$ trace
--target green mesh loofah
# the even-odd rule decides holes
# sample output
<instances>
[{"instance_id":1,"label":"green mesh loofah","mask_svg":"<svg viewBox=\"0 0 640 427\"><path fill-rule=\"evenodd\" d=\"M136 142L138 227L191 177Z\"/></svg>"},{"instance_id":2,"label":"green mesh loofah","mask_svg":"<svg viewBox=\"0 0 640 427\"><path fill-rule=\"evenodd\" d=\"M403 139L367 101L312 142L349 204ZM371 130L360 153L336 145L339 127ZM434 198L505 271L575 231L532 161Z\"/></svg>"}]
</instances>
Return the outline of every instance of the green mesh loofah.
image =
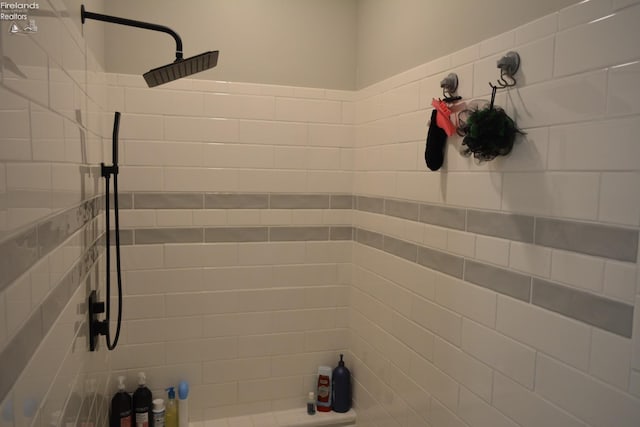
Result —
<instances>
[{"instance_id":1,"label":"green mesh loofah","mask_svg":"<svg viewBox=\"0 0 640 427\"><path fill-rule=\"evenodd\" d=\"M466 156L473 155L477 159L484 161L489 161L500 155L504 156L511 152L517 134L522 134L513 121L502 108L496 107L492 108L485 108L469 111L466 121L461 127L464 138L462 144L462 154Z\"/></svg>"}]
</instances>

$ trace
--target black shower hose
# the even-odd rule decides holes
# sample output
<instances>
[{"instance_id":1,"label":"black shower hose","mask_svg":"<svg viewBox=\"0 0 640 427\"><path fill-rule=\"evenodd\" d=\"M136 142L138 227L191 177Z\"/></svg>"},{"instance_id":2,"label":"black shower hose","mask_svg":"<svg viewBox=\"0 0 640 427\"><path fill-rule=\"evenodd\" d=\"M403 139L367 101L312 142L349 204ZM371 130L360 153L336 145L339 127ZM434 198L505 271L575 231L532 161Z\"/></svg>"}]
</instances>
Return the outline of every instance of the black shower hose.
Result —
<instances>
[{"instance_id":1,"label":"black shower hose","mask_svg":"<svg viewBox=\"0 0 640 427\"><path fill-rule=\"evenodd\" d=\"M118 203L118 166L117 155L120 112L115 112L112 145L112 156L113 164L111 172L103 173L105 180L105 197L106 249L106 340L108 349L113 350L117 345L120 333L122 316L122 286L121 269L120 246L119 212ZM113 173L114 201L115 243L116 267L116 271L118 291L118 313L116 331L115 336L112 343L110 334L111 284L110 276L111 262L111 252L110 248L111 240L110 236L111 232L110 227L110 200L109 193L110 187L109 182L111 173Z\"/></svg>"}]
</instances>

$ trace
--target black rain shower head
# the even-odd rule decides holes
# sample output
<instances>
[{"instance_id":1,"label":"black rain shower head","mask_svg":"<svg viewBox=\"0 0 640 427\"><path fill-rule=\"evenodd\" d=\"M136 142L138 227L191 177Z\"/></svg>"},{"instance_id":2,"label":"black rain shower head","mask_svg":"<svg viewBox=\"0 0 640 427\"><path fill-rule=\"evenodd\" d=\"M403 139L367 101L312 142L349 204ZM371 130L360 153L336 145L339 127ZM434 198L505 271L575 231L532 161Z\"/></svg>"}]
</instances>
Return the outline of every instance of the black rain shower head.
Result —
<instances>
[{"instance_id":1,"label":"black rain shower head","mask_svg":"<svg viewBox=\"0 0 640 427\"><path fill-rule=\"evenodd\" d=\"M134 20L107 15L100 14L86 11L84 5L81 5L81 20L84 25L85 19L91 19L139 28L163 32L171 35L174 39L176 43L176 58L173 63L153 69L144 74L144 78L150 88L215 67L218 59L219 51L210 51L183 60L182 41L179 35L171 29L165 26Z\"/></svg>"},{"instance_id":2,"label":"black rain shower head","mask_svg":"<svg viewBox=\"0 0 640 427\"><path fill-rule=\"evenodd\" d=\"M142 75L149 87L153 87L212 68L216 66L218 57L219 51L210 51L185 59L181 59L177 60L173 63L153 69Z\"/></svg>"}]
</instances>

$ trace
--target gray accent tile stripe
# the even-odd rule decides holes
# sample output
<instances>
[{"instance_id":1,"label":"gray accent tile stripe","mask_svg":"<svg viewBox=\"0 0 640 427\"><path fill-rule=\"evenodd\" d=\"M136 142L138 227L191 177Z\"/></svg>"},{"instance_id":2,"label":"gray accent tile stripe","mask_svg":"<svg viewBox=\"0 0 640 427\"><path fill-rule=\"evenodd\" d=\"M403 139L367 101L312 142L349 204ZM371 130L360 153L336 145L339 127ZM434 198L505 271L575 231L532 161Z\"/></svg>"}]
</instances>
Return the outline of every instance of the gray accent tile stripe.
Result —
<instances>
[{"instance_id":1,"label":"gray accent tile stripe","mask_svg":"<svg viewBox=\"0 0 640 427\"><path fill-rule=\"evenodd\" d=\"M42 222L37 226L38 232L38 248L39 256L42 257L56 247L97 215L98 211L96 199L91 199L74 208L69 209Z\"/></svg>"},{"instance_id":2,"label":"gray accent tile stripe","mask_svg":"<svg viewBox=\"0 0 640 427\"><path fill-rule=\"evenodd\" d=\"M120 204L122 209L132 208L137 209L198 209L202 208L209 209L343 209L353 209L355 196L340 194L292 194L270 193L202 193L193 192L175 193L142 193L126 193L120 197Z\"/></svg>"},{"instance_id":3,"label":"gray accent tile stripe","mask_svg":"<svg viewBox=\"0 0 640 427\"><path fill-rule=\"evenodd\" d=\"M231 193L142 193L124 193L121 197L123 210L132 204L132 208L154 209L351 209L387 215L408 220L495 237L535 244L629 262L636 262L638 231L632 229L564 220L556 220L524 215L485 211L426 204L413 201L341 194ZM42 233L54 234L43 225Z\"/></svg>"},{"instance_id":4,"label":"gray accent tile stripe","mask_svg":"<svg viewBox=\"0 0 640 427\"><path fill-rule=\"evenodd\" d=\"M463 258L433 249L424 247L418 247L418 254L417 263L424 266L444 273L455 277L462 278L463 272L463 265L464 261Z\"/></svg>"},{"instance_id":5,"label":"gray accent tile stripe","mask_svg":"<svg viewBox=\"0 0 640 427\"><path fill-rule=\"evenodd\" d=\"M133 245L134 243L134 234L133 230L129 229L121 229L119 235L120 233L120 244L124 246L125 245ZM111 245L115 245L116 240L115 239L115 230L111 230L110 235Z\"/></svg>"},{"instance_id":6,"label":"gray accent tile stripe","mask_svg":"<svg viewBox=\"0 0 640 427\"><path fill-rule=\"evenodd\" d=\"M37 231L38 235L38 249L39 257L42 257L56 247L70 235L67 229L77 229L78 225L74 212L67 211L50 219L47 221L38 225Z\"/></svg>"},{"instance_id":7,"label":"gray accent tile stripe","mask_svg":"<svg viewBox=\"0 0 640 427\"><path fill-rule=\"evenodd\" d=\"M596 295L570 288L557 284L534 278L533 285L532 303L539 306L628 338L632 338L633 306L601 297Z\"/></svg>"},{"instance_id":8,"label":"gray accent tile stripe","mask_svg":"<svg viewBox=\"0 0 640 427\"><path fill-rule=\"evenodd\" d=\"M37 228L33 228L25 231L1 243L0 244L0 270L3 274L0 274L0 292L9 285L39 260L37 240Z\"/></svg>"},{"instance_id":9,"label":"gray accent tile stripe","mask_svg":"<svg viewBox=\"0 0 640 427\"><path fill-rule=\"evenodd\" d=\"M358 228L356 230L356 241L365 245L373 247L378 249L383 250L383 236L382 234Z\"/></svg>"},{"instance_id":10,"label":"gray accent tile stripe","mask_svg":"<svg viewBox=\"0 0 640 427\"><path fill-rule=\"evenodd\" d=\"M629 262L636 262L638 246L638 231L619 227L601 225L543 218L536 218L535 243L540 245Z\"/></svg>"},{"instance_id":11,"label":"gray accent tile stripe","mask_svg":"<svg viewBox=\"0 0 640 427\"><path fill-rule=\"evenodd\" d=\"M534 218L530 216L502 213L469 210L467 216L467 231L475 233L529 243L533 243L534 227Z\"/></svg>"},{"instance_id":12,"label":"gray accent tile stripe","mask_svg":"<svg viewBox=\"0 0 640 427\"><path fill-rule=\"evenodd\" d=\"M60 212L33 225L20 233L6 238L0 244L0 291L2 291L48 253L97 216L100 210L102 197L96 197L83 202L78 205Z\"/></svg>"},{"instance_id":13,"label":"gray accent tile stripe","mask_svg":"<svg viewBox=\"0 0 640 427\"><path fill-rule=\"evenodd\" d=\"M134 193L134 209L202 209L204 206L204 195L201 193Z\"/></svg>"},{"instance_id":14,"label":"gray accent tile stripe","mask_svg":"<svg viewBox=\"0 0 640 427\"><path fill-rule=\"evenodd\" d=\"M522 275L511 271L502 269L489 265L468 260L465 260L465 268L464 279L467 281L526 302L530 300L531 277Z\"/></svg>"},{"instance_id":15,"label":"gray accent tile stripe","mask_svg":"<svg viewBox=\"0 0 640 427\"><path fill-rule=\"evenodd\" d=\"M269 207L269 194L258 194L217 193L209 193L205 195L205 209L265 209Z\"/></svg>"},{"instance_id":16,"label":"gray accent tile stripe","mask_svg":"<svg viewBox=\"0 0 640 427\"><path fill-rule=\"evenodd\" d=\"M104 240L102 236L92 243L76 262L70 270L53 289L46 299L30 316L22 327L0 353L0 365L3 373L0 377L0 402L2 402L15 383L42 341L59 316L73 294L84 280L97 261L104 248Z\"/></svg>"},{"instance_id":17,"label":"gray accent tile stripe","mask_svg":"<svg viewBox=\"0 0 640 427\"><path fill-rule=\"evenodd\" d=\"M532 293L532 277L487 264L474 261L436 249L424 247L418 244L364 229L347 226L271 226L273 227L226 227L159 229L135 229L135 243L161 243L178 242L178 238L189 241L185 236L198 236L191 239L200 243L203 234L206 243L227 242L306 241L353 240L432 269L508 296L561 313L567 316L624 336L629 336L631 329L633 313L633 307L629 305L548 282L534 279L533 301L529 300ZM146 240L138 238L148 232Z\"/></svg>"},{"instance_id":18,"label":"gray accent tile stripe","mask_svg":"<svg viewBox=\"0 0 640 427\"><path fill-rule=\"evenodd\" d=\"M413 262L417 262L418 245L387 236L384 236L383 243L383 250L392 254L408 260Z\"/></svg>"},{"instance_id":19,"label":"gray accent tile stripe","mask_svg":"<svg viewBox=\"0 0 640 427\"><path fill-rule=\"evenodd\" d=\"M425 223L445 227L461 230L465 230L465 221L466 213L465 209L420 204L420 212L419 221Z\"/></svg>"},{"instance_id":20,"label":"gray accent tile stripe","mask_svg":"<svg viewBox=\"0 0 640 427\"><path fill-rule=\"evenodd\" d=\"M362 196L356 196L356 207L358 210L381 214L384 213L384 206L385 200L381 198L370 197Z\"/></svg>"},{"instance_id":21,"label":"gray accent tile stripe","mask_svg":"<svg viewBox=\"0 0 640 427\"><path fill-rule=\"evenodd\" d=\"M40 309L37 309L18 333L6 346L4 350L0 353L0 365L3 373L0 377L0 402L4 400L36 350L44 335L42 328L42 318Z\"/></svg>"},{"instance_id":22,"label":"gray accent tile stripe","mask_svg":"<svg viewBox=\"0 0 640 427\"><path fill-rule=\"evenodd\" d=\"M419 215L419 205L416 203L402 201L392 200L386 200L384 206L386 216L387 215L397 217L414 221L418 221Z\"/></svg>"},{"instance_id":23,"label":"gray accent tile stripe","mask_svg":"<svg viewBox=\"0 0 640 427\"><path fill-rule=\"evenodd\" d=\"M135 244L177 243L201 243L204 241L203 230L202 228L157 228L153 229L136 229L134 233Z\"/></svg>"},{"instance_id":24,"label":"gray accent tile stripe","mask_svg":"<svg viewBox=\"0 0 640 427\"><path fill-rule=\"evenodd\" d=\"M627 228L564 220L537 218L532 216L447 207L425 204L420 204L419 221L425 223L486 235L541 245L629 262L636 262L639 236L638 231ZM410 219L411 214L404 213L412 203L375 197L356 196L356 210L385 214ZM404 211L400 207L385 208L389 204L403 205Z\"/></svg>"},{"instance_id":25,"label":"gray accent tile stripe","mask_svg":"<svg viewBox=\"0 0 640 427\"><path fill-rule=\"evenodd\" d=\"M354 201L355 197L351 195L331 195L330 202L330 209L353 209L354 205Z\"/></svg>"},{"instance_id":26,"label":"gray accent tile stripe","mask_svg":"<svg viewBox=\"0 0 640 427\"><path fill-rule=\"evenodd\" d=\"M269 236L268 227L216 227L212 228L206 228L204 231L204 238L206 243L215 242L258 242L267 241Z\"/></svg>"},{"instance_id":27,"label":"gray accent tile stripe","mask_svg":"<svg viewBox=\"0 0 640 427\"><path fill-rule=\"evenodd\" d=\"M329 227L323 226L301 226L299 227L270 227L269 232L269 237L270 241L306 241L329 240Z\"/></svg>"},{"instance_id":28,"label":"gray accent tile stripe","mask_svg":"<svg viewBox=\"0 0 640 427\"><path fill-rule=\"evenodd\" d=\"M121 244L146 244L179 243L253 242L280 241L317 241L340 240L353 240L354 228L350 226L268 226L261 227L211 227L203 228L199 227L177 228L153 228L121 229ZM382 238L380 234L380 247L382 247ZM115 234L111 232L112 240Z\"/></svg>"},{"instance_id":29,"label":"gray accent tile stripe","mask_svg":"<svg viewBox=\"0 0 640 427\"><path fill-rule=\"evenodd\" d=\"M105 245L104 234L91 245L90 245L82 256L48 296L41 306L43 326L45 333L58 317L84 278L98 259L100 255L104 250Z\"/></svg>"},{"instance_id":30,"label":"gray accent tile stripe","mask_svg":"<svg viewBox=\"0 0 640 427\"><path fill-rule=\"evenodd\" d=\"M118 199L118 209L134 209L133 198L133 193L129 193L119 192ZM110 209L114 209L114 197L112 193L109 198L110 198Z\"/></svg>"},{"instance_id":31,"label":"gray accent tile stripe","mask_svg":"<svg viewBox=\"0 0 640 427\"><path fill-rule=\"evenodd\" d=\"M323 195L313 194L309 195L301 194L271 194L270 197L269 207L272 209L326 209L330 208L330 195Z\"/></svg>"},{"instance_id":32,"label":"gray accent tile stripe","mask_svg":"<svg viewBox=\"0 0 640 427\"><path fill-rule=\"evenodd\" d=\"M330 229L330 240L354 240L354 228L350 226L331 226Z\"/></svg>"}]
</instances>

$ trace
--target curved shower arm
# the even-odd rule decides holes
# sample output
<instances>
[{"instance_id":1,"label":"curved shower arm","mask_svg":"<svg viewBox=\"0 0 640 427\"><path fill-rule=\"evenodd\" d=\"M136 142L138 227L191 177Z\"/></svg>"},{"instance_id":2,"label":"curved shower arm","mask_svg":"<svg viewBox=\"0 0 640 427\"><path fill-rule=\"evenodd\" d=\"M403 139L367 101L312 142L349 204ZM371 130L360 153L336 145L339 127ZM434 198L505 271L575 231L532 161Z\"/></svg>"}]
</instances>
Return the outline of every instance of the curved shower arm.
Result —
<instances>
[{"instance_id":1,"label":"curved shower arm","mask_svg":"<svg viewBox=\"0 0 640 427\"><path fill-rule=\"evenodd\" d=\"M155 24L113 16L95 13L86 11L84 5L81 5L81 20L83 25L86 19L90 19L123 25L162 32L169 34L175 39L176 45L176 61L183 60L182 42L181 38L175 31L168 27L161 25Z\"/></svg>"}]
</instances>

